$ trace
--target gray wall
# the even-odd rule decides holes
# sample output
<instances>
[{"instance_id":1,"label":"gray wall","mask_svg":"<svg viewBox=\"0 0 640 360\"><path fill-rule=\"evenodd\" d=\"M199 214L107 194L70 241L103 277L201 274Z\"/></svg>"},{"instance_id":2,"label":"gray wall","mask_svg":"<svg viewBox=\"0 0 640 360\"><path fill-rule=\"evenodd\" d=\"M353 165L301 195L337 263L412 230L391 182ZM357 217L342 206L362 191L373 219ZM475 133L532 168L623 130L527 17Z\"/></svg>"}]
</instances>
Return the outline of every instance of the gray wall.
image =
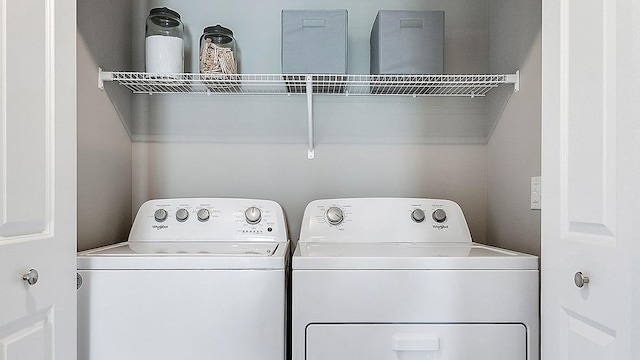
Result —
<instances>
[{"instance_id":1,"label":"gray wall","mask_svg":"<svg viewBox=\"0 0 640 360\"><path fill-rule=\"evenodd\" d=\"M198 40L204 26L220 23L232 29L238 44L241 73L254 74L277 74L281 72L280 21L281 9L344 8L348 10L348 74L369 74L369 41L371 29L378 9L445 10L444 68L446 73L487 73L488 31L487 0L426 1L418 0L324 0L321 5L311 1L274 0L266 2L247 0L205 2L173 0L136 1L133 13L133 69L144 70L144 21L151 7L165 5L180 12L185 24L185 69L197 72ZM130 129L135 141L193 141L221 143L302 143L307 139L305 95L271 97L259 96L134 96L134 114ZM315 129L318 142L325 143L485 143L487 138L485 98L429 98L316 96L314 105Z\"/></svg>"},{"instance_id":2,"label":"gray wall","mask_svg":"<svg viewBox=\"0 0 640 360\"><path fill-rule=\"evenodd\" d=\"M78 151L77 165L78 209L78 249L83 250L103 245L126 240L131 223L132 172L131 161L131 141L120 119L119 112L125 117L131 112L131 97L116 88L113 96L117 98L118 108L115 108L107 92L101 91L97 88L98 67L109 68L128 68L131 61L130 44L130 0L105 1L97 0L78 1L77 82L78 109L77 113Z\"/></svg>"},{"instance_id":3,"label":"gray wall","mask_svg":"<svg viewBox=\"0 0 640 360\"><path fill-rule=\"evenodd\" d=\"M200 196L263 198L278 201L286 212L292 240L298 239L304 207L312 200L322 198L359 197L423 197L448 198L458 202L467 216L474 241L484 242L485 226L486 145L375 145L365 144L343 145L322 145L317 150L317 159L307 160L305 145L289 145L178 143L135 143L133 148L134 160L134 174L133 205L135 209L145 200L158 197L193 197Z\"/></svg>"},{"instance_id":4,"label":"gray wall","mask_svg":"<svg viewBox=\"0 0 640 360\"><path fill-rule=\"evenodd\" d=\"M530 177L541 175L541 57L542 47L540 35L541 23L541 2L528 0L489 0L490 27L490 70L507 69L506 71L520 69L521 81L521 91L512 95L493 131L487 147L487 221L486 226L487 242L493 245L539 255L540 251L540 210L530 210Z\"/></svg>"}]
</instances>

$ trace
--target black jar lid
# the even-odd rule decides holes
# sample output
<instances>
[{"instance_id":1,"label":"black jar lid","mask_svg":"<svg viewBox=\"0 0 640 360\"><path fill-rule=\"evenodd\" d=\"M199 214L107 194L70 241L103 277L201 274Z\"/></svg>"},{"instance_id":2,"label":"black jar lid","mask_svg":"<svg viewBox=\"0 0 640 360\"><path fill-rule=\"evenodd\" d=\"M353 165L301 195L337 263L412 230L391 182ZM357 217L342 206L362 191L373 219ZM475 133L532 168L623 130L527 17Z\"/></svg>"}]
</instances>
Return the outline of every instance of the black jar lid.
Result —
<instances>
[{"instance_id":1,"label":"black jar lid","mask_svg":"<svg viewBox=\"0 0 640 360\"><path fill-rule=\"evenodd\" d=\"M205 27L203 31L205 34L208 33L212 33L220 35L226 35L231 37L233 36L233 32L229 29L218 24L219 25Z\"/></svg>"},{"instance_id":2,"label":"black jar lid","mask_svg":"<svg viewBox=\"0 0 640 360\"><path fill-rule=\"evenodd\" d=\"M166 7L161 7L163 8L155 8L151 9L149 15L169 15L174 17L178 19L181 19L180 14L177 12L173 10Z\"/></svg>"},{"instance_id":3,"label":"black jar lid","mask_svg":"<svg viewBox=\"0 0 640 360\"><path fill-rule=\"evenodd\" d=\"M218 24L219 25L205 27L203 31L203 37L206 39L211 39L214 43L219 44L227 44L233 41L233 32L229 29L222 26Z\"/></svg>"}]
</instances>

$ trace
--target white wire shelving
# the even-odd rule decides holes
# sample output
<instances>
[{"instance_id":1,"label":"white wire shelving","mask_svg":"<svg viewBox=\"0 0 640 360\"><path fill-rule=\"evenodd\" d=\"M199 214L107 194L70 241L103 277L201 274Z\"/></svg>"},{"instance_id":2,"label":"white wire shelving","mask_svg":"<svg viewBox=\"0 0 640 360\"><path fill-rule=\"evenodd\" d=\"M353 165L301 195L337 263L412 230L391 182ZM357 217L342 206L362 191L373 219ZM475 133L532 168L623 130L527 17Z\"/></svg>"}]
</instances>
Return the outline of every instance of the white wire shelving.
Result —
<instances>
[{"instance_id":1,"label":"white wire shelving","mask_svg":"<svg viewBox=\"0 0 640 360\"><path fill-rule=\"evenodd\" d=\"M164 74L135 72L107 71L99 70L98 87L103 90L105 82L115 82L129 89L135 94L192 94L217 95L306 95L307 99L309 142L308 159L314 158L313 114L313 95L366 96L456 97L481 97L500 85L513 84L515 93L519 90L519 70L514 74L485 75L481 74L459 75L354 75L324 74L203 74L181 73Z\"/></svg>"},{"instance_id":2,"label":"white wire shelving","mask_svg":"<svg viewBox=\"0 0 640 360\"><path fill-rule=\"evenodd\" d=\"M188 73L162 74L135 72L112 72L100 70L98 87L102 88L105 81L114 81L138 94L172 94L177 93L212 94L235 94L272 95L283 94L287 95L307 93L307 84L311 81L313 94L353 96L399 95L404 96L441 96L470 97L483 96L492 89L504 84L514 84L517 92L519 74L480 75L356 75L296 74L192 74Z\"/></svg>"}]
</instances>

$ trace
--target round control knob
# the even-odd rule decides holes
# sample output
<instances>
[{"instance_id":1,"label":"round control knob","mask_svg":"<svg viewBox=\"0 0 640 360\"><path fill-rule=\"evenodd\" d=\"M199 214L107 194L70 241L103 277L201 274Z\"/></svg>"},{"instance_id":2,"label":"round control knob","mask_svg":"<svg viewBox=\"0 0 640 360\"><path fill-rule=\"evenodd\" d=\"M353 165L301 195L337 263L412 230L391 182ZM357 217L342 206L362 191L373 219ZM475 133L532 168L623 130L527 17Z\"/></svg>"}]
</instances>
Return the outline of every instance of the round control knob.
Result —
<instances>
[{"instance_id":1,"label":"round control knob","mask_svg":"<svg viewBox=\"0 0 640 360\"><path fill-rule=\"evenodd\" d=\"M436 222L440 223L444 222L447 218L447 216L446 212L442 209L437 209L432 213L432 217Z\"/></svg>"},{"instance_id":2,"label":"round control knob","mask_svg":"<svg viewBox=\"0 0 640 360\"><path fill-rule=\"evenodd\" d=\"M343 212L340 208L336 207L330 207L326 212L326 218L328 222L332 225L339 225L344 220L344 216Z\"/></svg>"},{"instance_id":3,"label":"round control knob","mask_svg":"<svg viewBox=\"0 0 640 360\"><path fill-rule=\"evenodd\" d=\"M199 209L197 213L197 217L199 221L204 222L208 221L210 217L210 214L208 210L206 209Z\"/></svg>"},{"instance_id":4,"label":"round control knob","mask_svg":"<svg viewBox=\"0 0 640 360\"><path fill-rule=\"evenodd\" d=\"M411 214L411 216L412 220L418 223L420 223L424 221L425 219L425 214L423 210L421 209L415 209Z\"/></svg>"},{"instance_id":5,"label":"round control knob","mask_svg":"<svg viewBox=\"0 0 640 360\"><path fill-rule=\"evenodd\" d=\"M255 207L249 207L245 212L245 218L248 224L256 224L260 222L261 220L261 212L259 208Z\"/></svg>"},{"instance_id":6,"label":"round control knob","mask_svg":"<svg viewBox=\"0 0 640 360\"><path fill-rule=\"evenodd\" d=\"M182 209L177 210L176 215L176 219L180 222L182 222L186 221L189 215L188 211L186 209L182 208Z\"/></svg>"},{"instance_id":7,"label":"round control knob","mask_svg":"<svg viewBox=\"0 0 640 360\"><path fill-rule=\"evenodd\" d=\"M155 211L154 216L155 220L158 222L163 222L167 219L168 215L167 211L163 209L159 209Z\"/></svg>"}]
</instances>

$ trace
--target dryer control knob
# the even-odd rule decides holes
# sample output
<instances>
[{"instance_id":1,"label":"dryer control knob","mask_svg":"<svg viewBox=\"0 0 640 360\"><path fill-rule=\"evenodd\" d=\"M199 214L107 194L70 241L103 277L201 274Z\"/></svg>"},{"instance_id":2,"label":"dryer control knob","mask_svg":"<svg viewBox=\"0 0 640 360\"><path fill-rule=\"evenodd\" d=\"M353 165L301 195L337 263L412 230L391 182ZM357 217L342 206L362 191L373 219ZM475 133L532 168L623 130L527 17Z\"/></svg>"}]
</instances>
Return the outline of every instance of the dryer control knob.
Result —
<instances>
[{"instance_id":1,"label":"dryer control knob","mask_svg":"<svg viewBox=\"0 0 640 360\"><path fill-rule=\"evenodd\" d=\"M197 213L197 217L199 221L204 222L208 221L210 217L210 213L209 210L205 209L199 209Z\"/></svg>"},{"instance_id":2,"label":"dryer control knob","mask_svg":"<svg viewBox=\"0 0 640 360\"><path fill-rule=\"evenodd\" d=\"M157 222L163 222L167 219L168 215L166 210L162 209L155 210L154 217Z\"/></svg>"},{"instance_id":3,"label":"dryer control knob","mask_svg":"<svg viewBox=\"0 0 640 360\"><path fill-rule=\"evenodd\" d=\"M442 209L438 209L434 211L433 210L432 217L436 222L440 223L444 222L447 218L447 216L446 212Z\"/></svg>"},{"instance_id":4,"label":"dryer control knob","mask_svg":"<svg viewBox=\"0 0 640 360\"><path fill-rule=\"evenodd\" d=\"M245 212L245 218L248 224L258 224L261 220L261 211L259 208L255 207L249 207Z\"/></svg>"},{"instance_id":5,"label":"dryer control knob","mask_svg":"<svg viewBox=\"0 0 640 360\"><path fill-rule=\"evenodd\" d=\"M186 209L182 208L176 211L176 218L179 222L183 222L187 220L189 215L188 211Z\"/></svg>"},{"instance_id":6,"label":"dryer control knob","mask_svg":"<svg viewBox=\"0 0 640 360\"><path fill-rule=\"evenodd\" d=\"M344 220L344 216L343 212L340 208L336 207L332 207L327 210L325 215L328 222L332 225L339 225Z\"/></svg>"},{"instance_id":7,"label":"dryer control knob","mask_svg":"<svg viewBox=\"0 0 640 360\"><path fill-rule=\"evenodd\" d=\"M420 223L424 221L425 219L425 214L423 210L421 209L415 209L411 214L411 216L412 220L418 223Z\"/></svg>"}]
</instances>

